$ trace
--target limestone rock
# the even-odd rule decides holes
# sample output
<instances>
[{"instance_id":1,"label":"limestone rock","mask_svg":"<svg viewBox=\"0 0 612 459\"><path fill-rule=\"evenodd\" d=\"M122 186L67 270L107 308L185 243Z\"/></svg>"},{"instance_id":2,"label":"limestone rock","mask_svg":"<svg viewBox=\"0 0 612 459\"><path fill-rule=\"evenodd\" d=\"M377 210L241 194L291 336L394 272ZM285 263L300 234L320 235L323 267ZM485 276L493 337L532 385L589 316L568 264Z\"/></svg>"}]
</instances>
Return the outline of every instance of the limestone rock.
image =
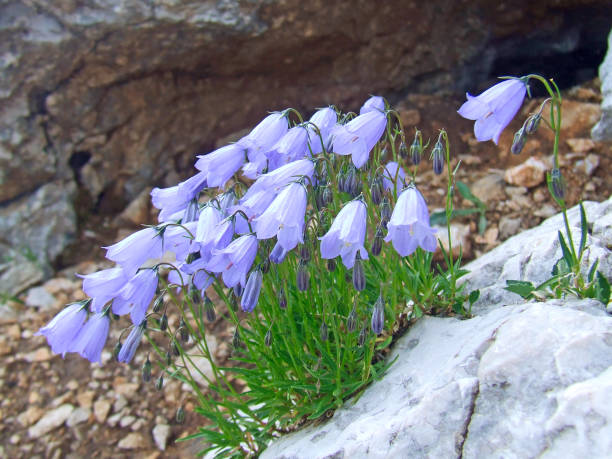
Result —
<instances>
[{"instance_id":1,"label":"limestone rock","mask_svg":"<svg viewBox=\"0 0 612 459\"><path fill-rule=\"evenodd\" d=\"M473 183L470 187L471 192L484 203L486 203L492 200L502 200L505 198L504 187L504 183L502 175L497 173L491 173Z\"/></svg>"},{"instance_id":2,"label":"limestone rock","mask_svg":"<svg viewBox=\"0 0 612 459\"><path fill-rule=\"evenodd\" d=\"M592 129L591 134L594 140L603 141L612 141L612 29L608 39L608 50L606 56L599 69L599 75L601 82L601 90L603 97L601 108L602 112L601 119Z\"/></svg>"},{"instance_id":3,"label":"limestone rock","mask_svg":"<svg viewBox=\"0 0 612 459\"><path fill-rule=\"evenodd\" d=\"M139 449L146 447L146 443L144 437L139 433L131 433L119 441L118 445L117 445L119 449L124 449L128 450Z\"/></svg>"},{"instance_id":4,"label":"limestone rock","mask_svg":"<svg viewBox=\"0 0 612 459\"><path fill-rule=\"evenodd\" d=\"M171 430L170 426L166 424L158 424L153 428L152 433L153 438L158 449L162 451L165 451L167 443Z\"/></svg>"},{"instance_id":5,"label":"limestone rock","mask_svg":"<svg viewBox=\"0 0 612 459\"><path fill-rule=\"evenodd\" d=\"M528 188L536 186L544 182L547 167L545 163L539 159L531 157L528 160L521 164L506 170L504 178L507 183L518 186L523 186Z\"/></svg>"},{"instance_id":6,"label":"limestone rock","mask_svg":"<svg viewBox=\"0 0 612 459\"><path fill-rule=\"evenodd\" d=\"M67 427L73 427L77 425L87 421L91 414L91 410L87 408L78 407L71 413L66 422Z\"/></svg>"},{"instance_id":7,"label":"limestone rock","mask_svg":"<svg viewBox=\"0 0 612 459\"><path fill-rule=\"evenodd\" d=\"M52 307L55 303L55 299L43 286L39 286L28 289L25 301L26 306L41 308L39 309L48 309Z\"/></svg>"},{"instance_id":8,"label":"limestone rock","mask_svg":"<svg viewBox=\"0 0 612 459\"><path fill-rule=\"evenodd\" d=\"M94 410L94 415L98 423L104 423L111 409L111 405L110 401L106 400L98 400L93 404Z\"/></svg>"},{"instance_id":9,"label":"limestone rock","mask_svg":"<svg viewBox=\"0 0 612 459\"><path fill-rule=\"evenodd\" d=\"M28 429L28 434L30 438L35 439L39 438L57 428L61 426L69 417L74 410L74 406L68 404L64 404L48 412L33 426Z\"/></svg>"}]
</instances>

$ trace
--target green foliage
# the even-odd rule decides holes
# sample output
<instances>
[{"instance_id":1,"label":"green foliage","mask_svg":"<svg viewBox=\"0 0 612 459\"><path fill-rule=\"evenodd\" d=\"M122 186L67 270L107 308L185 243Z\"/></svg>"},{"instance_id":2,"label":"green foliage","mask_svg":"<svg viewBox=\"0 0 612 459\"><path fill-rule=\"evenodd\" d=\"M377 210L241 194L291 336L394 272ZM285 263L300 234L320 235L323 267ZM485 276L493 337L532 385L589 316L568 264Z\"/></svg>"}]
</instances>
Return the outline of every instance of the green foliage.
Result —
<instances>
[{"instance_id":1,"label":"green foliage","mask_svg":"<svg viewBox=\"0 0 612 459\"><path fill-rule=\"evenodd\" d=\"M474 208L458 209L453 210L451 218L468 216L474 214L478 214L478 230L480 235L484 234L487 225L486 212L487 209L485 204L473 194L467 185L460 181L456 181L456 187L462 197L472 202L475 206ZM440 211L432 214L430 219L432 225L447 225L446 211Z\"/></svg>"}]
</instances>

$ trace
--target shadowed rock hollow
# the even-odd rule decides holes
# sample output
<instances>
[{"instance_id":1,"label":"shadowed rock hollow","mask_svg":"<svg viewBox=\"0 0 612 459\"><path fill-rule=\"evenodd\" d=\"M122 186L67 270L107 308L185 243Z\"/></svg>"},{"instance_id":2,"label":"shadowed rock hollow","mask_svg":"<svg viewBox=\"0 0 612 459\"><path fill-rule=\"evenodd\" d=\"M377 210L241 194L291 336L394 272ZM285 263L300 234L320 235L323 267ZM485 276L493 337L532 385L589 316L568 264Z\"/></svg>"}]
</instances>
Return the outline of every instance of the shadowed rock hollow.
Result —
<instances>
[{"instance_id":1,"label":"shadowed rock hollow","mask_svg":"<svg viewBox=\"0 0 612 459\"><path fill-rule=\"evenodd\" d=\"M78 233L79 223L93 214L111 215L120 211L149 185L171 186L192 167L194 154L212 150L220 138L255 124L267 111L293 106L304 111L331 103L354 109L371 93L383 94L393 102L409 93L474 90L481 83L499 74L554 70L558 80L565 85L593 77L604 53L609 23L605 1L577 1L500 4L484 1L385 2L213 1L13 1L0 1L0 200L0 252L4 253L0 273L3 289L15 294L49 274L51 265Z\"/></svg>"}]
</instances>

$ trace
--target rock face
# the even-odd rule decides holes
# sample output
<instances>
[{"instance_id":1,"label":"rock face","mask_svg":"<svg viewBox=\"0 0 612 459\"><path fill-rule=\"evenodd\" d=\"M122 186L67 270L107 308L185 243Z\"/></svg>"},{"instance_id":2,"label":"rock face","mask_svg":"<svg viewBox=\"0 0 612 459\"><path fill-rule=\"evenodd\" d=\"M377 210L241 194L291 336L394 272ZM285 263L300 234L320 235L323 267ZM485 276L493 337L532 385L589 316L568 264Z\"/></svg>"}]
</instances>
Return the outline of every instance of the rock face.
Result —
<instances>
[{"instance_id":1,"label":"rock face","mask_svg":"<svg viewBox=\"0 0 612 459\"><path fill-rule=\"evenodd\" d=\"M610 391L612 387L612 320L601 303L594 300L573 300L567 299L509 305L505 300L477 308L475 317L468 319L426 317L419 321L397 343L390 358L398 358L383 379L375 383L354 403L349 402L322 425L312 426L277 440L262 454L262 458L429 457L459 458L500 457L608 457L612 448L609 432L612 427L612 409ZM554 216L541 227L511 239L498 248L497 258L501 266L516 264L516 260L504 258L510 247L531 243L532 249L546 231L550 232L556 221ZM495 285L493 278L501 274L491 270L491 256L488 264L475 262L468 266L474 278L483 278L483 285ZM592 219L610 220L612 202L589 204ZM596 230L603 240L611 235L609 223L605 223ZM549 268L555 257L548 257L541 269Z\"/></svg>"},{"instance_id":2,"label":"rock face","mask_svg":"<svg viewBox=\"0 0 612 459\"><path fill-rule=\"evenodd\" d=\"M352 2L188 1L74 1L2 0L0 10L0 222L15 214L14 230L0 239L0 250L10 261L0 272L1 285L9 285L11 292L23 290L23 278L44 277L54 256L72 239L76 228L74 202L76 189L88 212L118 213L149 185L174 185L176 178L191 167L194 154L210 151L220 137L253 125L270 110L292 106L303 110L332 103L355 108L372 92L394 97L408 90L429 92L442 88L461 91L501 70L523 70L506 64L519 61L533 71L533 63L578 53L584 57L603 42L602 24L607 2L602 0L555 2L522 2L518 5L498 5L485 1L386 2L382 7L366 0ZM19 258L22 246L33 252L39 264L32 264L29 275L19 277L25 262ZM55 196L49 209L32 211L32 199L43 199L40 195ZM32 234L28 226L33 219L41 219L40 234ZM565 66L577 75L586 70L573 64Z\"/></svg>"},{"instance_id":3,"label":"rock face","mask_svg":"<svg viewBox=\"0 0 612 459\"><path fill-rule=\"evenodd\" d=\"M593 127L592 134L593 139L601 141L612 141L612 29L608 41L608 51L604 60L599 69L599 76L601 80L601 89L603 97L602 106L602 116L600 121Z\"/></svg>"}]
</instances>

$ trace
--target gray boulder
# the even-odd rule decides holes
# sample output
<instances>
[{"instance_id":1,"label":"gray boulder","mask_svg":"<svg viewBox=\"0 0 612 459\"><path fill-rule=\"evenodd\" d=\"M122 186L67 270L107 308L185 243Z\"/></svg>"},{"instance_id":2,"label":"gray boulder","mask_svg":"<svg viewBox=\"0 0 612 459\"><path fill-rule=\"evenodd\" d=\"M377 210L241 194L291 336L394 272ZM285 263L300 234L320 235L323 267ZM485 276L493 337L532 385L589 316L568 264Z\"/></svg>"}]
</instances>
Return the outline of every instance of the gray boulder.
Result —
<instances>
[{"instance_id":1,"label":"gray boulder","mask_svg":"<svg viewBox=\"0 0 612 459\"><path fill-rule=\"evenodd\" d=\"M612 31L611 29L608 41L608 51L604 60L599 69L599 75L601 82L601 89L603 97L602 104L602 116L600 121L592 128L592 139L600 141L612 141Z\"/></svg>"}]
</instances>

